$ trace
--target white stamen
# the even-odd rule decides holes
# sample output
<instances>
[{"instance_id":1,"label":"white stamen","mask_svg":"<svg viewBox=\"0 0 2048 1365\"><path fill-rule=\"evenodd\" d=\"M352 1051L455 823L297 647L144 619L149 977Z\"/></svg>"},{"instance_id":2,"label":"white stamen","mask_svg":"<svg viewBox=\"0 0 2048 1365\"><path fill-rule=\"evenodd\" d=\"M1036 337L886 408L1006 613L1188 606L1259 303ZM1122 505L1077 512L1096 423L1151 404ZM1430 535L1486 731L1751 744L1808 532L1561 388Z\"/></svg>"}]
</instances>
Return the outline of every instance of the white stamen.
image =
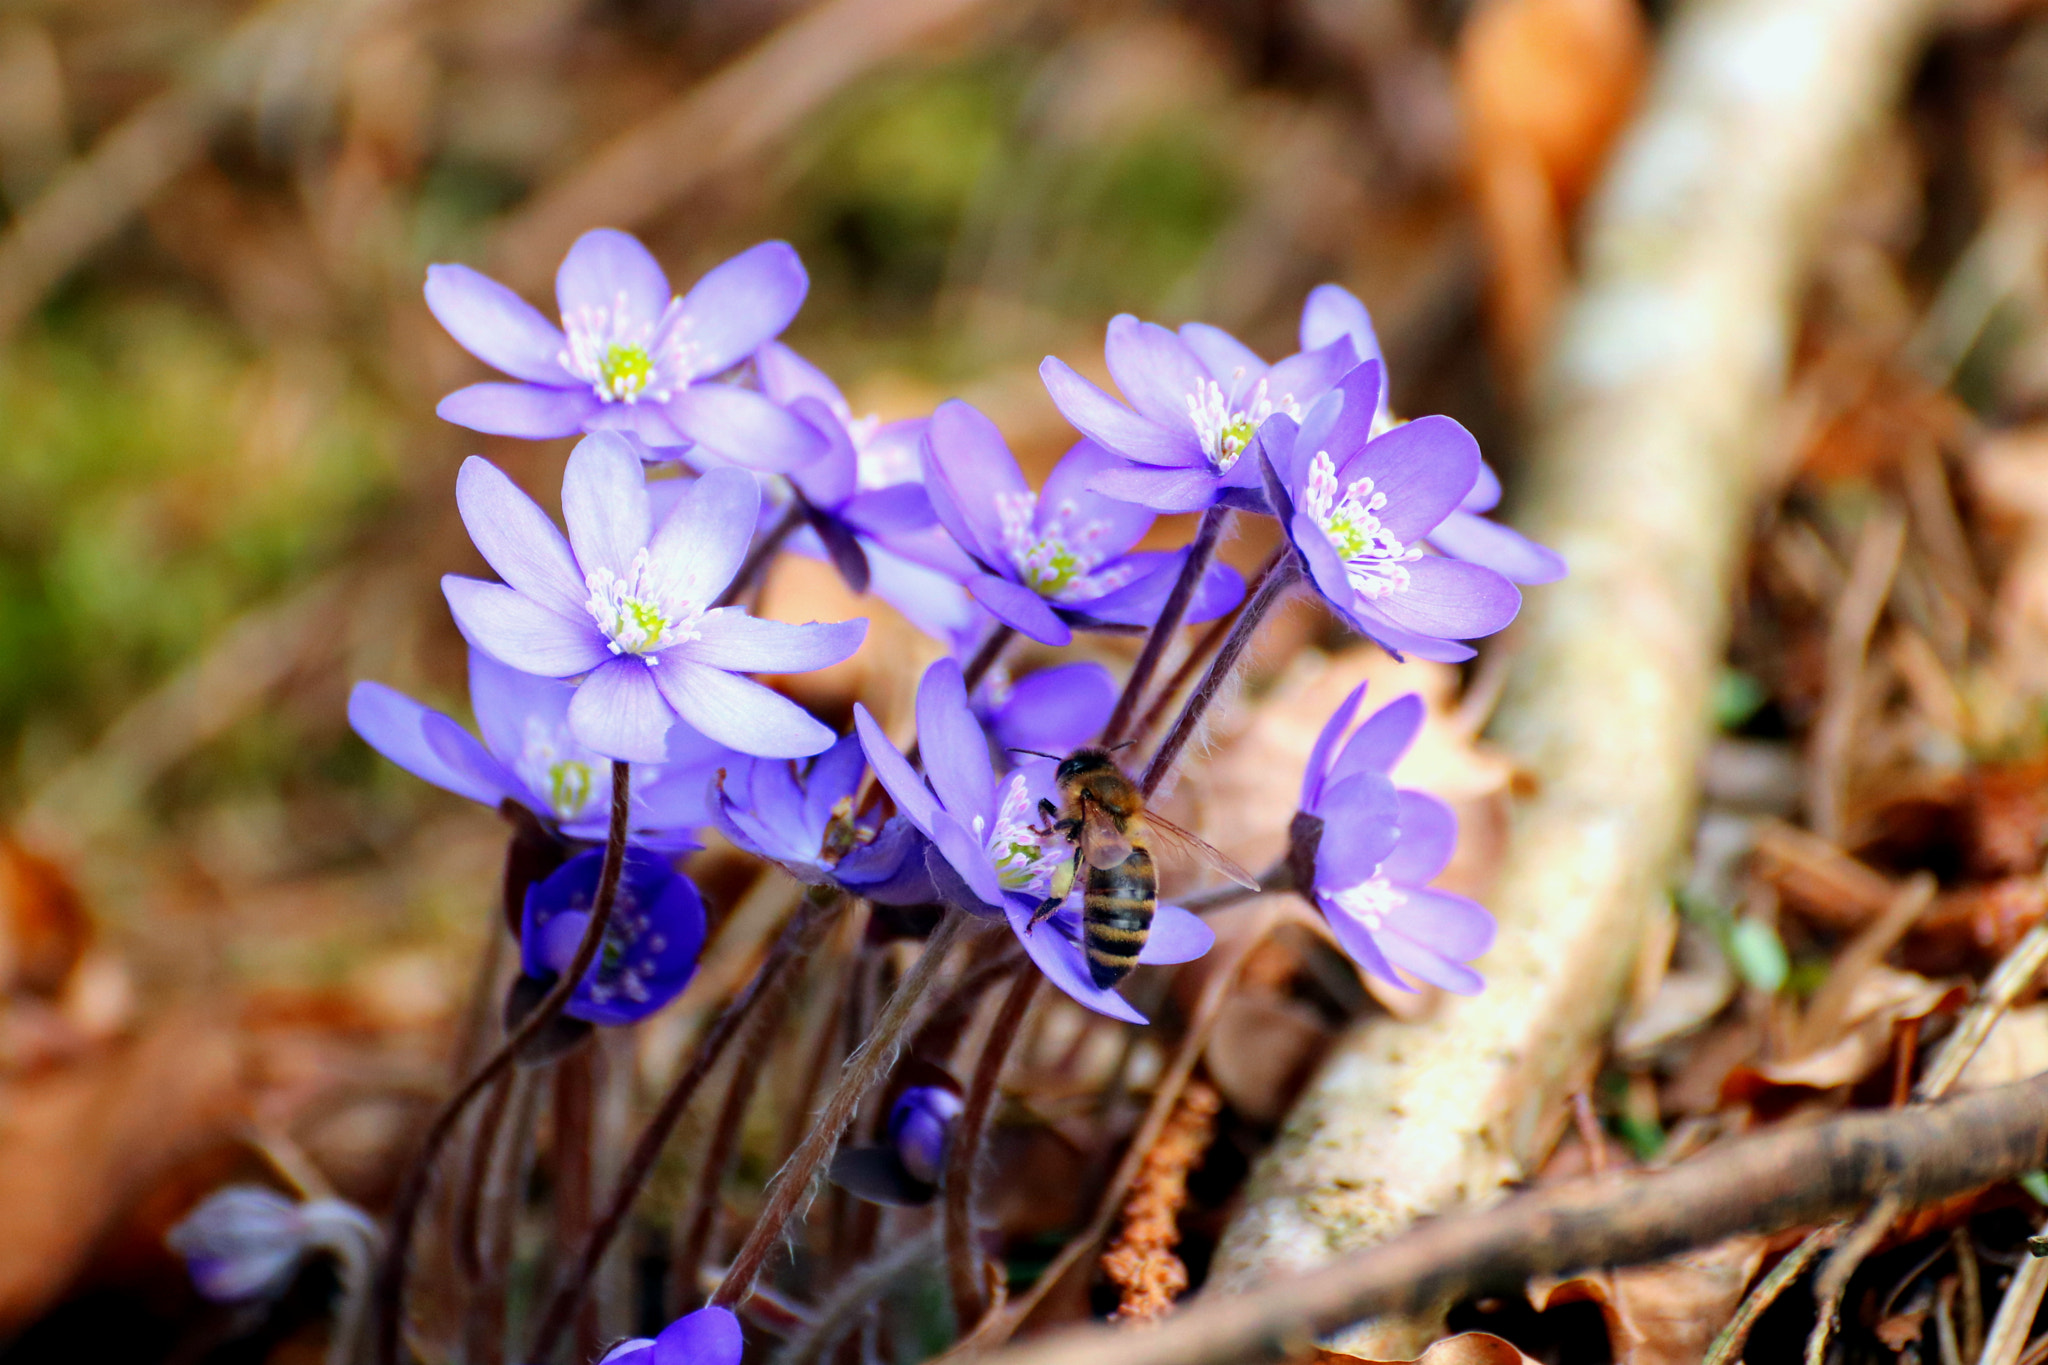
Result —
<instances>
[{"instance_id":1,"label":"white stamen","mask_svg":"<svg viewBox=\"0 0 2048 1365\"><path fill-rule=\"evenodd\" d=\"M992 832L987 835L985 847L995 868L999 882L1005 889L1043 895L1050 881L1054 862L1047 859L1043 841L1034 831L1034 809L1023 773L1012 773L1006 782ZM986 822L978 815L974 821L974 833L980 837Z\"/></svg>"},{"instance_id":2,"label":"white stamen","mask_svg":"<svg viewBox=\"0 0 2048 1365\"><path fill-rule=\"evenodd\" d=\"M636 404L643 399L664 404L698 375L701 348L687 336L693 320L681 311L681 299L672 299L658 318L637 317L622 289L610 305L585 305L561 316L567 344L556 358L563 368L590 385L601 401Z\"/></svg>"},{"instance_id":3,"label":"white stamen","mask_svg":"<svg viewBox=\"0 0 2048 1365\"><path fill-rule=\"evenodd\" d=\"M1303 412L1291 394L1269 397L1267 377L1258 379L1246 401L1233 411L1223 388L1213 380L1199 380L1196 391L1186 396L1189 415L1204 453L1217 473L1228 472L1247 448L1262 423L1276 412L1283 412L1299 421ZM1242 366L1233 374L1233 389L1243 378Z\"/></svg>"},{"instance_id":4,"label":"white stamen","mask_svg":"<svg viewBox=\"0 0 2048 1365\"><path fill-rule=\"evenodd\" d=\"M1094 600L1129 582L1136 572L1127 563L1097 572L1098 566L1111 556L1102 544L1113 528L1103 519L1079 523L1080 507L1069 499L1056 506L1050 524L1040 529L1037 520L1039 495L1029 490L999 492L994 496L1004 549L1025 584L1044 597L1062 602Z\"/></svg>"},{"instance_id":5,"label":"white stamen","mask_svg":"<svg viewBox=\"0 0 2048 1365\"><path fill-rule=\"evenodd\" d=\"M1355 591L1366 600L1376 600L1407 590L1412 575L1405 565L1423 557L1421 544L1407 545L1384 529L1378 513L1388 505L1387 494L1375 490L1372 478L1357 479L1339 495L1334 462L1327 452L1319 451L1314 457L1299 508L1321 528L1345 565L1346 575Z\"/></svg>"},{"instance_id":6,"label":"white stamen","mask_svg":"<svg viewBox=\"0 0 2048 1365\"><path fill-rule=\"evenodd\" d=\"M707 615L694 573L679 582L668 579L653 563L646 547L637 551L624 576L604 567L588 571L585 581L591 595L585 604L615 655L631 654L643 657L651 668L659 652L699 637L698 625Z\"/></svg>"},{"instance_id":7,"label":"white stamen","mask_svg":"<svg viewBox=\"0 0 2048 1365\"><path fill-rule=\"evenodd\" d=\"M1359 922L1369 931L1380 931L1398 908L1406 903L1407 897L1380 874L1376 866L1374 874L1364 881L1339 891L1324 891L1326 895L1341 909Z\"/></svg>"}]
</instances>

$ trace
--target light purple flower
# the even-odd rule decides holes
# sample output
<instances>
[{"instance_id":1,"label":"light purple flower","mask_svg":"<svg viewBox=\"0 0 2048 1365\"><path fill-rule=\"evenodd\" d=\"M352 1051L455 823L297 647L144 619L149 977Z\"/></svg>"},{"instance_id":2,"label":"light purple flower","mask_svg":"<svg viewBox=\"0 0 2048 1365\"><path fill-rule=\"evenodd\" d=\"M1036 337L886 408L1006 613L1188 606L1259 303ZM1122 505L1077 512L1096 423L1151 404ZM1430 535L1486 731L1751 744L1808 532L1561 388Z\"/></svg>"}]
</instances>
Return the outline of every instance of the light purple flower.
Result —
<instances>
[{"instance_id":1,"label":"light purple flower","mask_svg":"<svg viewBox=\"0 0 2048 1365\"><path fill-rule=\"evenodd\" d=\"M299 1203L268 1187L234 1184L209 1195L166 1234L166 1244L184 1260L195 1287L204 1298L225 1304L275 1297L289 1287L304 1257L320 1249L335 1253L352 1272L366 1271L379 1239L375 1224L356 1207L334 1198Z\"/></svg>"},{"instance_id":2,"label":"light purple flower","mask_svg":"<svg viewBox=\"0 0 2048 1365\"><path fill-rule=\"evenodd\" d=\"M924 448L927 491L941 523L978 568L964 583L975 600L995 617L1033 639L1060 647L1070 642L1072 625L1148 626L1157 618L1188 552L1132 552L1156 519L1150 511L1090 490L1093 476L1120 463L1111 453L1087 441L1075 444L1054 467L1041 491L1030 490L1013 454L992 422L964 401L950 400L933 413ZM1204 577L1185 618L1191 623L1215 618L1234 608L1243 595L1242 579L1226 565L1215 564Z\"/></svg>"},{"instance_id":3,"label":"light purple flower","mask_svg":"<svg viewBox=\"0 0 2048 1365\"><path fill-rule=\"evenodd\" d=\"M350 695L348 714L355 731L388 760L425 781L494 808L507 799L522 805L570 839L602 841L608 832L611 785L611 762L577 741L567 721L574 685L519 672L474 649L470 650L470 700L483 742L449 717L376 682L358 682ZM713 772L737 756L678 722L667 732L667 753L661 765L634 765L630 794L630 830L636 842L667 851L699 847L693 832L710 822L708 787Z\"/></svg>"},{"instance_id":4,"label":"light purple flower","mask_svg":"<svg viewBox=\"0 0 2048 1365\"><path fill-rule=\"evenodd\" d=\"M665 860L637 847L628 847L605 939L563 1012L571 1017L607 1027L632 1024L658 1011L681 992L695 972L707 929L703 902L694 884L674 871ZM527 888L520 933L522 971L528 978L549 983L570 967L589 924L605 853L594 848L569 860L544 880Z\"/></svg>"},{"instance_id":5,"label":"light purple flower","mask_svg":"<svg viewBox=\"0 0 2048 1365\"><path fill-rule=\"evenodd\" d=\"M744 1341L738 1318L726 1308L711 1306L676 1319L655 1338L628 1339L610 1348L597 1365L741 1365Z\"/></svg>"},{"instance_id":6,"label":"light purple flower","mask_svg":"<svg viewBox=\"0 0 2048 1365\"><path fill-rule=\"evenodd\" d=\"M597 228L574 243L556 275L560 328L504 286L463 265L430 265L424 290L429 308L460 345L518 382L473 384L444 397L437 410L446 421L491 434L540 439L608 429L628 431L656 450L695 444L709 463L734 463L765 470L787 469L815 457L821 447L816 433L760 393L706 380L740 363L786 327L803 301L809 281L793 249L786 242L764 242L714 268L678 300L660 266L642 244L625 232Z\"/></svg>"},{"instance_id":7,"label":"light purple flower","mask_svg":"<svg viewBox=\"0 0 2048 1365\"><path fill-rule=\"evenodd\" d=\"M940 892L958 908L977 915L1003 916L1027 954L1056 986L1089 1009L1137 1024L1147 1021L1120 996L1092 984L1081 942L1078 885L1066 906L1032 929L1032 915L1046 896L1056 867L1072 855L1064 838L1037 833L1039 800L1057 800L1051 761L1032 760L999 780L991 762L986 734L970 710L959 665L946 658L932 665L921 680L916 705L918 740L927 774L918 775L863 706L855 704L855 725L864 751L900 811L930 839L929 867ZM1178 906L1159 904L1140 963L1178 963L1202 956L1213 942L1213 933L1198 918Z\"/></svg>"},{"instance_id":8,"label":"light purple flower","mask_svg":"<svg viewBox=\"0 0 2048 1365\"><path fill-rule=\"evenodd\" d=\"M1447 417L1429 416L1371 435L1383 380L1380 364L1367 361L1315 404L1298 424L1285 414L1271 419L1259 430L1260 461L1267 474L1267 500L1284 527L1311 584L1355 627L1393 652L1446 661L1469 659L1474 651L1457 641L1490 635L1510 623L1520 607L1520 594L1506 578L1484 566L1427 552L1424 543L1472 490L1481 464L1477 444L1464 428Z\"/></svg>"},{"instance_id":9,"label":"light purple flower","mask_svg":"<svg viewBox=\"0 0 2048 1365\"><path fill-rule=\"evenodd\" d=\"M845 659L860 645L866 622L796 625L752 617L743 607L713 607L746 555L758 515L760 492L754 476L736 469L715 469L683 488L667 518L653 526L642 465L625 439L606 431L582 440L569 457L563 488L567 541L535 503L485 459L470 457L458 478L457 503L476 546L504 583L448 575L442 584L458 624L473 644L515 669L541 676L579 679L566 716L577 741L600 755L637 762L660 762L676 716L712 740L741 752L770 757L806 756L831 746L834 734L794 703L740 673L810 671Z\"/></svg>"},{"instance_id":10,"label":"light purple flower","mask_svg":"<svg viewBox=\"0 0 2048 1365\"><path fill-rule=\"evenodd\" d=\"M1400 989L1412 989L1399 972L1459 994L1478 993L1484 981L1465 964L1483 954L1494 939L1495 920L1476 900L1426 885L1441 873L1455 850L1456 816L1439 800L1420 792L1395 788L1388 774L1412 742L1424 719L1424 703L1413 693L1397 699L1373 714L1339 747L1367 689L1363 683L1346 698L1320 733L1304 774L1300 810L1293 829L1297 884L1322 912L1345 951L1365 970Z\"/></svg>"},{"instance_id":11,"label":"light purple flower","mask_svg":"<svg viewBox=\"0 0 2048 1365\"><path fill-rule=\"evenodd\" d=\"M1259 426L1276 412L1298 417L1360 359L1349 331L1324 324L1313 294L1303 317L1303 351L1270 366L1224 330L1193 322L1175 332L1122 313L1110 321L1105 347L1108 367L1125 400L1119 403L1054 356L1045 358L1039 372L1056 406L1079 431L1123 460L1092 473L1088 485L1094 491L1164 512L1201 511L1218 502L1257 510L1262 504L1256 460L1245 457Z\"/></svg>"},{"instance_id":12,"label":"light purple flower","mask_svg":"<svg viewBox=\"0 0 2048 1365\"><path fill-rule=\"evenodd\" d=\"M896 816L877 829L858 824L852 806L867 767L858 739L849 735L811 761L800 777L797 764L787 760L738 758L720 778L712 796L712 812L719 829L737 847L774 862L806 885L836 885L871 902L894 905L928 904L937 899L923 860L926 840L908 821Z\"/></svg>"},{"instance_id":13,"label":"light purple flower","mask_svg":"<svg viewBox=\"0 0 2048 1365\"><path fill-rule=\"evenodd\" d=\"M1093 662L1077 662L1034 671L1015 681L994 674L976 691L975 714L995 742L999 765L1011 766L1010 754L1025 751L1062 756L1098 738L1118 698L1118 688L1106 668Z\"/></svg>"}]
</instances>

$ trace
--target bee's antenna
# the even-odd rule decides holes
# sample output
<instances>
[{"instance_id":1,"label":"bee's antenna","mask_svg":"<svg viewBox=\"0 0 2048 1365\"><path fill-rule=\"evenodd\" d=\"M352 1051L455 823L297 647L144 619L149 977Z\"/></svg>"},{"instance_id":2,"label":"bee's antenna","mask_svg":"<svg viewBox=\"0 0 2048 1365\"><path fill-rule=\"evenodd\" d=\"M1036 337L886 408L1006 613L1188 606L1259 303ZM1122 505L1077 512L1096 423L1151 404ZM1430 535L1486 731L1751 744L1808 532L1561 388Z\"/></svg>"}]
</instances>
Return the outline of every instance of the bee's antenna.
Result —
<instances>
[{"instance_id":1,"label":"bee's antenna","mask_svg":"<svg viewBox=\"0 0 2048 1365\"><path fill-rule=\"evenodd\" d=\"M1056 761L1061 761L1062 756L1029 749L1010 746L1007 751L1013 753L1021 753Z\"/></svg>"},{"instance_id":2,"label":"bee's antenna","mask_svg":"<svg viewBox=\"0 0 2048 1365\"><path fill-rule=\"evenodd\" d=\"M1138 743L1137 738L1132 738L1108 747L1107 752L1111 753L1115 753L1127 748L1132 747Z\"/></svg>"}]
</instances>

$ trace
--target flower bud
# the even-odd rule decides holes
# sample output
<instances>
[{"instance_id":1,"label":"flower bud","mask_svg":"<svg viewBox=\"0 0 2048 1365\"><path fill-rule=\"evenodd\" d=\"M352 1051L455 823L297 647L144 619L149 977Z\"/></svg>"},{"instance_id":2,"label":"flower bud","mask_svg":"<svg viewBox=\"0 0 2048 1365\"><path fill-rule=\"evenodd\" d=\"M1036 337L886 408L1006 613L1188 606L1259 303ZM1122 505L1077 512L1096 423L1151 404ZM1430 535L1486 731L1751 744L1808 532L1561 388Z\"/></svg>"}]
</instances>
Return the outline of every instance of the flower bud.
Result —
<instances>
[{"instance_id":1,"label":"flower bud","mask_svg":"<svg viewBox=\"0 0 2048 1365\"><path fill-rule=\"evenodd\" d=\"M197 1291L215 1302L234 1303L277 1296L288 1287L302 1259L315 1249L329 1250L347 1261L365 1263L377 1237L375 1226L362 1212L341 1200L323 1199L300 1204L269 1188L247 1185L225 1187L205 1200L167 1234L167 1244L184 1259Z\"/></svg>"},{"instance_id":2,"label":"flower bud","mask_svg":"<svg viewBox=\"0 0 2048 1365\"><path fill-rule=\"evenodd\" d=\"M887 1136L905 1170L916 1179L930 1185L938 1184L944 1169L946 1150L955 1123L964 1108L961 1098L951 1090L935 1086L920 1086L905 1090L890 1111Z\"/></svg>"}]
</instances>

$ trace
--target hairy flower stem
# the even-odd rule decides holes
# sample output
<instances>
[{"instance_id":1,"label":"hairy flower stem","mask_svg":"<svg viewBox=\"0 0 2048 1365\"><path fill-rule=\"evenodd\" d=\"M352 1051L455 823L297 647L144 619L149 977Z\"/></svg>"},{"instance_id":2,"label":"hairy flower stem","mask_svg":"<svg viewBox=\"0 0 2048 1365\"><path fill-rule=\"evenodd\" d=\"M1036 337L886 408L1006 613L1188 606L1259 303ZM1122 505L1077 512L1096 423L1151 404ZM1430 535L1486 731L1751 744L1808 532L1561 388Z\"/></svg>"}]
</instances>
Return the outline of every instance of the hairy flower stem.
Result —
<instances>
[{"instance_id":1,"label":"hairy flower stem","mask_svg":"<svg viewBox=\"0 0 2048 1365\"><path fill-rule=\"evenodd\" d=\"M778 990L758 1009L748 1023L737 1050L727 1088L707 1141L701 1147L691 1198L684 1217L677 1224L668 1291L669 1316L676 1316L700 1306L699 1270L706 1258L716 1216L721 1206L721 1190L737 1153L742 1126L791 1003L792 991Z\"/></svg>"},{"instance_id":2,"label":"hairy flower stem","mask_svg":"<svg viewBox=\"0 0 2048 1365\"><path fill-rule=\"evenodd\" d=\"M1169 679L1159 690L1141 718L1123 738L1131 746L1141 746L1155 733L1173 704L1228 635L1237 618L1234 612L1213 622L1195 642Z\"/></svg>"},{"instance_id":3,"label":"hairy flower stem","mask_svg":"<svg viewBox=\"0 0 2048 1365\"><path fill-rule=\"evenodd\" d=\"M593 1156L595 1084L594 1049L587 1040L572 1053L560 1059L554 1068L553 1121L554 1158L553 1209L556 1248L577 1247L588 1236L593 1198ZM574 1324L575 1356L582 1360L595 1356L599 1342L595 1301L587 1298Z\"/></svg>"},{"instance_id":4,"label":"hairy flower stem","mask_svg":"<svg viewBox=\"0 0 2048 1365\"><path fill-rule=\"evenodd\" d=\"M611 1198L573 1260L567 1262L526 1357L536 1363L548 1360L587 1292L598 1265L623 1226L665 1146L695 1094L753 1010L771 992L777 990L790 967L813 950L823 934L837 894L819 887L802 903L747 986L718 1014L685 1071L675 1080L642 1131L621 1172Z\"/></svg>"},{"instance_id":5,"label":"hairy flower stem","mask_svg":"<svg viewBox=\"0 0 2048 1365\"><path fill-rule=\"evenodd\" d=\"M498 1126L498 1141L479 1158L488 1172L474 1235L479 1273L465 1308L463 1360L466 1365L504 1365L509 1284L507 1277L535 1140L537 1099L542 1078L531 1070L521 1070L510 1074L509 1120Z\"/></svg>"},{"instance_id":6,"label":"hairy flower stem","mask_svg":"<svg viewBox=\"0 0 2048 1365\"><path fill-rule=\"evenodd\" d=\"M732 606L763 577L767 567L787 539L804 524L805 517L801 498L794 498L783 515L748 553L728 586L713 603L714 608Z\"/></svg>"},{"instance_id":7,"label":"hairy flower stem","mask_svg":"<svg viewBox=\"0 0 2048 1365\"><path fill-rule=\"evenodd\" d=\"M1211 563L1222 532L1232 512L1221 504L1210 507L1203 515L1181 571L1145 641L1101 737L1102 744L1113 745L1123 739L1139 704L1172 640L1181 627L1192 599Z\"/></svg>"},{"instance_id":8,"label":"hairy flower stem","mask_svg":"<svg viewBox=\"0 0 2048 1365\"><path fill-rule=\"evenodd\" d=\"M1016 634L1016 628L999 624L963 669L963 680L966 690L971 694L974 689L987 675Z\"/></svg>"},{"instance_id":9,"label":"hairy flower stem","mask_svg":"<svg viewBox=\"0 0 2048 1365\"><path fill-rule=\"evenodd\" d=\"M1142 793L1149 797L1156 791L1195 732L1208 709L1233 674L1262 622L1299 579L1299 565L1290 548L1283 545L1263 568L1246 603L1201 680L1149 762L1139 783Z\"/></svg>"},{"instance_id":10,"label":"hairy flower stem","mask_svg":"<svg viewBox=\"0 0 2048 1365\"><path fill-rule=\"evenodd\" d=\"M511 1101L514 1075L504 1072L493 1082L484 1107L477 1120L470 1145L470 1157L450 1218L450 1239L454 1261L465 1282L472 1290L482 1282L484 1271L480 1229L486 1187L501 1129Z\"/></svg>"},{"instance_id":11,"label":"hairy flower stem","mask_svg":"<svg viewBox=\"0 0 2048 1365\"><path fill-rule=\"evenodd\" d=\"M1022 1024L1043 976L1035 971L1020 972L1005 995L978 1060L961 1113L948 1144L942 1184L945 1192L944 1227L949 1277L958 1334L964 1336L981 1317L986 1307L984 1288L985 1264L973 1223L975 1172L1003 1068L1022 1030Z\"/></svg>"},{"instance_id":12,"label":"hairy flower stem","mask_svg":"<svg viewBox=\"0 0 2048 1365\"><path fill-rule=\"evenodd\" d=\"M886 1075L900 1044L915 1022L924 997L940 975L945 958L962 933L968 916L956 910L948 910L932 933L915 965L897 986L862 1046L849 1058L839 1084L808 1136L768 1185L763 1209L712 1298L711 1305L733 1309L747 1301L770 1255L781 1245L785 1226L807 1199L815 1177L836 1147L869 1091Z\"/></svg>"},{"instance_id":13,"label":"hairy flower stem","mask_svg":"<svg viewBox=\"0 0 2048 1365\"><path fill-rule=\"evenodd\" d=\"M626 851L629 816L630 767L626 762L612 763L612 799L607 844L588 925L571 962L531 1012L440 1109L430 1123L392 1206L389 1243L375 1282L372 1301L376 1317L373 1358L377 1365L398 1365L403 1319L405 1286L413 1238L438 1159L469 1105L512 1065L520 1052L559 1017L598 953L610 924Z\"/></svg>"}]
</instances>

